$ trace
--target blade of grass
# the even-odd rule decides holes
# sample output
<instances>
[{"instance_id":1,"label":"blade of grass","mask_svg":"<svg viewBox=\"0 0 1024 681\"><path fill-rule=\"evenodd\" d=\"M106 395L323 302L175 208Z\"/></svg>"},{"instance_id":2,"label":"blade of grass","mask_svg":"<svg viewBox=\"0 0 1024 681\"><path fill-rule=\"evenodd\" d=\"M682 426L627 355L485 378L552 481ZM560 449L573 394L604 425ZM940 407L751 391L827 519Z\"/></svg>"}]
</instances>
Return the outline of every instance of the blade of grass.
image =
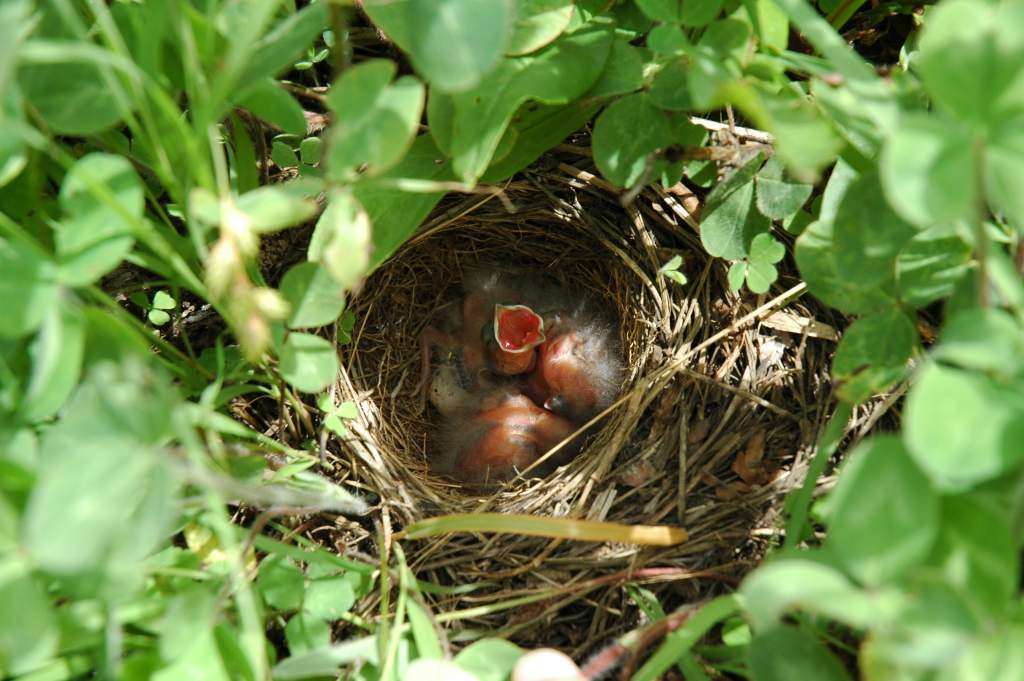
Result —
<instances>
[{"instance_id":1,"label":"blade of grass","mask_svg":"<svg viewBox=\"0 0 1024 681\"><path fill-rule=\"evenodd\" d=\"M414 523L400 533L400 538L417 539L455 532L475 532L513 534L590 541L669 546L679 544L688 540L688 533L682 527L630 525L616 523L545 517L521 514L485 513L472 513L439 516Z\"/></svg>"},{"instance_id":2,"label":"blade of grass","mask_svg":"<svg viewBox=\"0 0 1024 681\"><path fill-rule=\"evenodd\" d=\"M738 598L733 595L719 597L707 603L695 614L688 618L682 626L668 635L654 653L633 677L633 681L653 681L658 678L679 660L681 656L692 648L713 626L738 612L740 607Z\"/></svg>"}]
</instances>

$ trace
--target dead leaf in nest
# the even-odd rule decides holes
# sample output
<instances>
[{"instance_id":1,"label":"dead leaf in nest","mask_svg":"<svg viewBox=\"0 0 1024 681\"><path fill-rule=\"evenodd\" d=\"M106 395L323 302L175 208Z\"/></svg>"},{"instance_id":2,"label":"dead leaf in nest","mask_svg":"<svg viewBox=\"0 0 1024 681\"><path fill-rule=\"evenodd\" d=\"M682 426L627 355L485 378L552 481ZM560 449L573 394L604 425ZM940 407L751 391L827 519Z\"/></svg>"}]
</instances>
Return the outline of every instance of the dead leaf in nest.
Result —
<instances>
[{"instance_id":1,"label":"dead leaf in nest","mask_svg":"<svg viewBox=\"0 0 1024 681\"><path fill-rule=\"evenodd\" d=\"M707 436L710 430L710 423L704 418L693 421L690 425L687 433L686 442L688 446L693 446L703 441Z\"/></svg>"},{"instance_id":2,"label":"dead leaf in nest","mask_svg":"<svg viewBox=\"0 0 1024 681\"><path fill-rule=\"evenodd\" d=\"M768 481L769 475L763 460L766 435L765 430L761 429L754 433L748 441L746 447L734 460L731 468L745 484L752 487L761 485Z\"/></svg>"},{"instance_id":3,"label":"dead leaf in nest","mask_svg":"<svg viewBox=\"0 0 1024 681\"><path fill-rule=\"evenodd\" d=\"M626 466L619 475L619 481L626 486L635 488L645 486L660 473L649 460L644 459Z\"/></svg>"},{"instance_id":4,"label":"dead leaf in nest","mask_svg":"<svg viewBox=\"0 0 1024 681\"><path fill-rule=\"evenodd\" d=\"M549 599L525 605L515 610L512 614L509 621L509 625L514 625L539 619L544 613L545 609L551 605L554 599Z\"/></svg>"},{"instance_id":5,"label":"dead leaf in nest","mask_svg":"<svg viewBox=\"0 0 1024 681\"><path fill-rule=\"evenodd\" d=\"M742 482L736 481L718 486L715 490L715 496L722 501L731 501L750 491L750 487Z\"/></svg>"}]
</instances>

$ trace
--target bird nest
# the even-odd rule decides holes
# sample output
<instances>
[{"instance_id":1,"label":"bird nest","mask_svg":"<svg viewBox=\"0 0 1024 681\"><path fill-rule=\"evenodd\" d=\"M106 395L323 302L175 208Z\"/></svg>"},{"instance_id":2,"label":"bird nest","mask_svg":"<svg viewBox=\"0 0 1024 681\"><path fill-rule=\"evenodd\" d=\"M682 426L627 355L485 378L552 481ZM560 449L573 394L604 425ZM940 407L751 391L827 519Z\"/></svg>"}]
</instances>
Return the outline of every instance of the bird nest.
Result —
<instances>
[{"instance_id":1,"label":"bird nest","mask_svg":"<svg viewBox=\"0 0 1024 681\"><path fill-rule=\"evenodd\" d=\"M563 146L502 187L502 194L448 196L419 231L371 276L350 306L356 320L351 343L341 346L342 370L335 397L360 406L347 437L327 444L328 456L339 481L379 498L380 533L370 534L353 523L334 537L338 549L376 554L375 537L389 538L412 522L442 514L490 511L687 528L689 540L672 548L590 543L524 536L461 533L401 544L416 577L444 587L473 584L475 589L439 589L429 604L467 638L480 629L529 645L552 645L582 655L644 620L623 584L645 584L668 607L699 600L734 585L779 535L777 517L783 495L801 480L828 395L828 363L835 335L824 310L797 296L803 288L782 262L780 282L762 298L729 291L725 264L704 254L693 215L697 198L679 186L670 191L649 187L624 208L619 193L598 178L585 148ZM458 297L463 270L483 261L544 271L560 284L606 302L615 311L627 370L621 393L577 457L545 477L522 476L482 496L430 472L429 441L440 416L418 404L419 335L443 304ZM665 275L662 267L677 255L688 281L683 285Z\"/></svg>"}]
</instances>

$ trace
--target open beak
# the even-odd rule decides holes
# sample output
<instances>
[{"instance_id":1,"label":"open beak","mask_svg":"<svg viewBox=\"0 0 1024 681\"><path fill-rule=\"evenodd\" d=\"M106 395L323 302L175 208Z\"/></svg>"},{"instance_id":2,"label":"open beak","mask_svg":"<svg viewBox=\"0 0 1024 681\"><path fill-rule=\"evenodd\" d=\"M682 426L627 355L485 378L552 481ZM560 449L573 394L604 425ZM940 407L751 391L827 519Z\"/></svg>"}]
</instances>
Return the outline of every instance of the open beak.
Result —
<instances>
[{"instance_id":1,"label":"open beak","mask_svg":"<svg viewBox=\"0 0 1024 681\"><path fill-rule=\"evenodd\" d=\"M496 303L494 314L494 335L500 349L505 352L518 353L529 351L546 340L543 319L529 307L524 305L514 305L508 306Z\"/></svg>"}]
</instances>

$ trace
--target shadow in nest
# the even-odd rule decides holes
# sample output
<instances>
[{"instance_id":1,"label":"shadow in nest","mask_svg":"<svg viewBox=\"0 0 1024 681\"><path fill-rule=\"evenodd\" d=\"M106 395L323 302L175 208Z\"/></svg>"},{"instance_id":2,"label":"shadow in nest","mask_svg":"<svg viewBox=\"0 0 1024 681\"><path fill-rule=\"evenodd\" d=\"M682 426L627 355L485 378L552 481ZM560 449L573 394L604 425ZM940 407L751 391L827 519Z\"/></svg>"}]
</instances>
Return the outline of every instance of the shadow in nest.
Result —
<instances>
[{"instance_id":1,"label":"shadow in nest","mask_svg":"<svg viewBox=\"0 0 1024 681\"><path fill-rule=\"evenodd\" d=\"M761 312L754 324L736 322L799 282L786 263L774 290L761 299L728 291L725 263L707 258L680 194L649 187L624 209L617 193L594 175L585 147L562 147L503 188L514 212L494 196L448 196L420 231L374 273L350 306L356 319L352 342L340 348L343 370L335 389L337 400L354 400L360 409L347 438L330 441L327 454L338 480L381 497L378 515L389 531L437 514L489 511L572 517L635 524L681 524L691 534L687 543L667 548L575 542L521 536L463 534L403 543L405 553L418 578L442 585L477 584L469 593L427 596L435 613L476 609L474 617L450 616L456 629L484 629L527 646L555 646L583 656L645 619L622 585L645 584L667 609L730 589L778 537L778 515L784 494L801 480L829 393L828 368L838 322L811 301L781 299ZM606 302L616 312L627 369L621 396L574 460L543 478L519 478L482 497L429 473L429 440L438 414L418 408L419 334L445 303L458 296L463 269L483 260L542 270L555 281ZM335 546L376 555L371 536L346 535L340 518ZM678 285L659 270L677 254L689 281Z\"/></svg>"}]
</instances>

